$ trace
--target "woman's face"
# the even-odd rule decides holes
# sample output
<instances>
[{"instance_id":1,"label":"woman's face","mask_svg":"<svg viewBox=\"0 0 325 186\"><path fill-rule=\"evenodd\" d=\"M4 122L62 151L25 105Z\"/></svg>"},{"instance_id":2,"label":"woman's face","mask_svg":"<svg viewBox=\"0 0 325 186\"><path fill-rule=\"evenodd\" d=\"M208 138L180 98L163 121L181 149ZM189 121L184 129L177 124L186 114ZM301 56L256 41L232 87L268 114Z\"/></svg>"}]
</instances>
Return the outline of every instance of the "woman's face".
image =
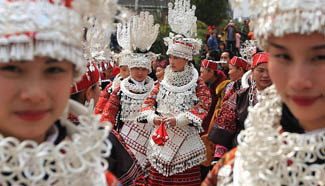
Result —
<instances>
[{"instance_id":1,"label":"woman's face","mask_svg":"<svg viewBox=\"0 0 325 186\"><path fill-rule=\"evenodd\" d=\"M256 88L261 91L268 87L272 85L272 82L269 75L268 68L268 64L266 63L262 63L258 65L253 69L253 77L256 83Z\"/></svg>"},{"instance_id":2,"label":"woman's face","mask_svg":"<svg viewBox=\"0 0 325 186\"><path fill-rule=\"evenodd\" d=\"M185 66L188 62L187 60L182 58L171 55L169 57L170 65L173 71L176 72L180 72L184 71L185 67Z\"/></svg>"},{"instance_id":3,"label":"woman's face","mask_svg":"<svg viewBox=\"0 0 325 186\"><path fill-rule=\"evenodd\" d=\"M244 73L242 69L240 68L236 68L238 67L231 65L233 64L229 64L229 73L230 79L231 81L235 81L241 79L241 77L242 77Z\"/></svg>"},{"instance_id":4,"label":"woman's face","mask_svg":"<svg viewBox=\"0 0 325 186\"><path fill-rule=\"evenodd\" d=\"M130 73L132 78L137 81L140 82L144 81L147 78L149 71L148 69L139 67L134 67L136 68L131 68L131 73Z\"/></svg>"},{"instance_id":5,"label":"woman's face","mask_svg":"<svg viewBox=\"0 0 325 186\"><path fill-rule=\"evenodd\" d=\"M314 33L310 35L291 34L280 38L270 38L268 49L270 53L269 71L271 79L275 85L278 92L293 114L299 121L305 130L314 130L322 128L325 128L325 114L324 110L325 106L325 55L325 38L323 34Z\"/></svg>"},{"instance_id":6,"label":"woman's face","mask_svg":"<svg viewBox=\"0 0 325 186\"><path fill-rule=\"evenodd\" d=\"M165 69L159 66L159 67L156 68L156 76L158 80L158 81L162 81L164 77L164 73Z\"/></svg>"},{"instance_id":7,"label":"woman's face","mask_svg":"<svg viewBox=\"0 0 325 186\"><path fill-rule=\"evenodd\" d=\"M129 66L121 66L120 69L120 74L123 79L127 78L128 77L130 73L128 67Z\"/></svg>"},{"instance_id":8,"label":"woman's face","mask_svg":"<svg viewBox=\"0 0 325 186\"><path fill-rule=\"evenodd\" d=\"M68 102L73 75L73 65L69 62L62 62L46 57L35 57L33 61L19 62L15 61L7 63L0 63L0 120L0 133L6 136L12 136L24 141L27 139L36 141L40 143L45 140L45 135L47 131L62 114Z\"/></svg>"},{"instance_id":9,"label":"woman's face","mask_svg":"<svg viewBox=\"0 0 325 186\"><path fill-rule=\"evenodd\" d=\"M200 76L205 83L213 83L213 78L214 80L215 75L214 71L203 67L201 65L200 70Z\"/></svg>"}]
</instances>

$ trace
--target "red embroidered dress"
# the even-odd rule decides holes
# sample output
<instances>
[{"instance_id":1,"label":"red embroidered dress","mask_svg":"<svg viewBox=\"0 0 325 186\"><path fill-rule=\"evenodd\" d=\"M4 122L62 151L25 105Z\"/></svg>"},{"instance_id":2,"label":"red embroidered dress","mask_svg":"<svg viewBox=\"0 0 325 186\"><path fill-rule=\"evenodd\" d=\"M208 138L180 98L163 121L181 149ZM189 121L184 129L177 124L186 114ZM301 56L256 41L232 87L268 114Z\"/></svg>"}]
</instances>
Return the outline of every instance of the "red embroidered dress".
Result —
<instances>
[{"instance_id":1,"label":"red embroidered dress","mask_svg":"<svg viewBox=\"0 0 325 186\"><path fill-rule=\"evenodd\" d=\"M146 151L148 142L152 128L152 126L141 123L136 122L136 118L138 117L140 112L141 106L145 98L147 97L154 86L154 82L151 78L147 77L143 86L137 85L132 82L133 80L129 77L121 82L120 87L114 90L109 100L104 109L104 113L102 115L102 121L109 121L116 126L115 127L121 136L136 158L139 162L142 168L148 168L148 163L146 155Z\"/></svg>"},{"instance_id":2,"label":"red embroidered dress","mask_svg":"<svg viewBox=\"0 0 325 186\"><path fill-rule=\"evenodd\" d=\"M112 82L105 87L105 89L101 92L100 97L95 107L95 114L102 114L104 111L105 106L107 103L113 91L118 87L120 83L123 79L120 75L117 75Z\"/></svg>"},{"instance_id":3,"label":"red embroidered dress","mask_svg":"<svg viewBox=\"0 0 325 186\"><path fill-rule=\"evenodd\" d=\"M139 121L146 122L152 126L154 117L158 115L165 117L175 117L177 122L175 127L166 128L169 139L164 146L159 146L153 142L152 137L150 137L150 141L147 153L149 161L154 169L151 172L149 179L154 179L148 183L158 182L153 180L160 177L166 177L174 177L187 171L188 170L197 166L206 159L205 153L206 149L201 139L199 134L203 129L201 125L203 120L207 114L211 104L211 97L210 92L203 80L199 79L198 73L193 66L186 65L184 72L172 72L170 66L166 67L165 78L162 82L157 84L149 97L147 97L141 109L142 113ZM181 185L200 185L200 174L198 171L197 175L193 175L190 180L186 175ZM171 183L161 181L160 185L170 185ZM161 175L157 177L157 171ZM199 182L192 182L197 179Z\"/></svg>"}]
</instances>

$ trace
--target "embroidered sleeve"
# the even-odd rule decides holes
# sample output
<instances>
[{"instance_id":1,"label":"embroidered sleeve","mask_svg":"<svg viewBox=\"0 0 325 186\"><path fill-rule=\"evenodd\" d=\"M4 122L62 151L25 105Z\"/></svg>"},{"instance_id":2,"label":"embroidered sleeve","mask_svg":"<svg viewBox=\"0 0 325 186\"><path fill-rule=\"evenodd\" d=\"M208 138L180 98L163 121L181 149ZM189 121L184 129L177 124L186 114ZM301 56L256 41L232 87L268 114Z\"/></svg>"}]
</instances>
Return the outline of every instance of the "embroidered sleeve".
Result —
<instances>
[{"instance_id":1,"label":"embroidered sleeve","mask_svg":"<svg viewBox=\"0 0 325 186\"><path fill-rule=\"evenodd\" d=\"M120 86L113 91L113 92L105 106L101 117L101 121L108 121L112 123L113 125L114 126L116 122L118 111L119 113L120 105L120 99L118 95L120 92Z\"/></svg>"},{"instance_id":2,"label":"embroidered sleeve","mask_svg":"<svg viewBox=\"0 0 325 186\"><path fill-rule=\"evenodd\" d=\"M223 156L208 174L201 186L213 186L222 185L226 183L230 184L233 180L233 171L235 155L237 149L235 148L228 153Z\"/></svg>"},{"instance_id":3,"label":"embroidered sleeve","mask_svg":"<svg viewBox=\"0 0 325 186\"><path fill-rule=\"evenodd\" d=\"M105 87L105 88L101 93L98 101L95 107L95 114L102 114L105 106L109 99L110 95L110 93L108 92L111 87L113 83L112 81L110 84Z\"/></svg>"},{"instance_id":4,"label":"embroidered sleeve","mask_svg":"<svg viewBox=\"0 0 325 186\"><path fill-rule=\"evenodd\" d=\"M236 106L236 102L237 94L233 94L227 101L223 102L221 109L218 113L217 117L215 118L213 122L213 126L210 132L209 131L208 139L210 140L217 145L215 157L219 157L223 156L226 151L223 149L227 149L231 146L233 138L233 135L236 130L236 114L235 110Z\"/></svg>"},{"instance_id":5,"label":"embroidered sleeve","mask_svg":"<svg viewBox=\"0 0 325 186\"><path fill-rule=\"evenodd\" d=\"M156 101L159 90L160 83L157 83L154 88L150 93L149 95L144 101L141 108L141 113L139 117L137 119L138 122L142 123L146 123L153 124L154 117L157 116L155 113L157 105L157 103Z\"/></svg>"},{"instance_id":6,"label":"embroidered sleeve","mask_svg":"<svg viewBox=\"0 0 325 186\"><path fill-rule=\"evenodd\" d=\"M202 79L199 79L197 85L196 90L196 94L198 98L198 102L196 104L193 109L186 112L186 118L191 121L191 123L195 126L200 127L198 128L202 129L202 124L203 120L207 115L211 105L212 100L210 91Z\"/></svg>"}]
</instances>

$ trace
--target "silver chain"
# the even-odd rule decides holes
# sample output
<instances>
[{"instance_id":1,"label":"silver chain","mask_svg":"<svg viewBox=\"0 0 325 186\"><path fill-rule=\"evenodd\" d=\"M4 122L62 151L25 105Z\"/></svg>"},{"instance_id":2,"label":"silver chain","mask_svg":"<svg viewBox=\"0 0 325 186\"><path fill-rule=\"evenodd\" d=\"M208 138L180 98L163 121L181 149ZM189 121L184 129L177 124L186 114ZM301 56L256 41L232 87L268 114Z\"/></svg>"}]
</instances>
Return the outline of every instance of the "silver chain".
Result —
<instances>
[{"instance_id":1,"label":"silver chain","mask_svg":"<svg viewBox=\"0 0 325 186\"><path fill-rule=\"evenodd\" d=\"M256 83L255 80L251 79L253 80L251 80L252 84L249 89L249 104L250 106L254 106L254 91L256 87Z\"/></svg>"}]
</instances>

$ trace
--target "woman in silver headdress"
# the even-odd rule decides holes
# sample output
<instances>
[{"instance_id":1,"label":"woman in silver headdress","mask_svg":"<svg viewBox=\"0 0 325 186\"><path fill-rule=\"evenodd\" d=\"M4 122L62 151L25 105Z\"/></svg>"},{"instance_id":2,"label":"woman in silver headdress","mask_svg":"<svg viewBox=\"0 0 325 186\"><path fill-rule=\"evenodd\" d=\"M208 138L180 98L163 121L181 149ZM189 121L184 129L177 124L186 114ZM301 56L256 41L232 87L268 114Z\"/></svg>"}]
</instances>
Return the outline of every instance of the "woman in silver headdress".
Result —
<instances>
[{"instance_id":1,"label":"woman in silver headdress","mask_svg":"<svg viewBox=\"0 0 325 186\"><path fill-rule=\"evenodd\" d=\"M116 4L105 0L93 1L78 0L74 1L67 0L63 1L41 1L28 0L24 1L0 1L0 11L5 16L1 19L0 34L0 103L0 181L0 185L29 185L40 186L71 185L75 186L102 185L113 185L116 180L107 170L108 164L106 160L110 152L110 143L108 139L108 134L111 126L105 123L99 123L99 119L87 108L69 99L70 95L71 85L79 80L84 73L87 65L82 55L82 37L84 24L82 16L95 15L95 12L100 13L98 19L110 24L113 12L109 10L116 6ZM80 120L80 124L76 126L68 120L68 113L74 113Z\"/></svg>"},{"instance_id":2,"label":"woman in silver headdress","mask_svg":"<svg viewBox=\"0 0 325 186\"><path fill-rule=\"evenodd\" d=\"M240 133L238 138L239 144L237 148L224 156L202 185L243 185L247 186L256 185L325 185L325 167L324 144L325 128L325 113L323 109L325 105L324 89L325 67L325 45L324 30L325 26L324 15L325 2L317 0L275 0L269 1L249 0L253 14L251 27L253 27L255 36L263 48L270 53L268 68L274 85L264 91L260 97L260 102L253 108L249 109L249 115L245 124L246 129ZM233 1L235 7L241 1Z\"/></svg>"},{"instance_id":3,"label":"woman in silver headdress","mask_svg":"<svg viewBox=\"0 0 325 186\"><path fill-rule=\"evenodd\" d=\"M179 33L176 35L171 34L165 40L168 47L167 55L169 55L169 60L170 64L165 71L164 79L158 83L143 103L140 117L137 117L139 121L154 127L149 139L147 154L151 167L148 184L153 185L173 185L177 184L186 185L200 185L200 163L206 159L206 149L200 137L199 133L203 131L202 123L207 114L211 104L211 97L210 92L205 83L199 76L197 71L190 62L193 59L193 55L198 54L201 46L201 41L192 37L196 31L196 26L195 7L191 8L189 0L177 0L173 9L173 4L169 4L169 22L174 32Z\"/></svg>"}]
</instances>

